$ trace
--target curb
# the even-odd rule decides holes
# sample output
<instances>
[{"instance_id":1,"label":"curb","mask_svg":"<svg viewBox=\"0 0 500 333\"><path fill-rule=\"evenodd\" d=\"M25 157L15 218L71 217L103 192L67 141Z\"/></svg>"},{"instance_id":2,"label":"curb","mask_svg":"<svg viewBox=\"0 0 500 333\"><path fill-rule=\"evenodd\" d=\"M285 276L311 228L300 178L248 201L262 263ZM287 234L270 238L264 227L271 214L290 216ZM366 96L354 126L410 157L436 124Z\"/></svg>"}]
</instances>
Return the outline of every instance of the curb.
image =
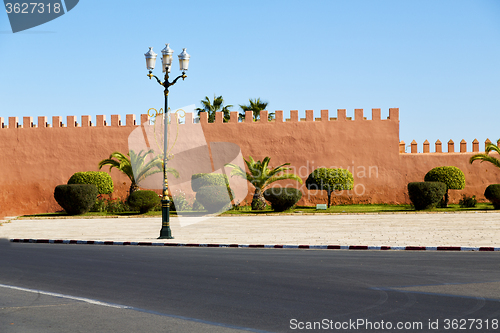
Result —
<instances>
[{"instance_id":1,"label":"curb","mask_svg":"<svg viewBox=\"0 0 500 333\"><path fill-rule=\"evenodd\" d=\"M444 246L435 246L431 247L425 246L375 246L357 245L353 246L329 245L274 245L252 244L215 244L181 243L144 242L130 242L108 241L76 240L63 240L41 239L10 239L10 242L19 243L39 243L62 244L116 245L129 246L156 246L179 247L199 247L222 248L263 248L286 249L314 249L337 250L386 250L409 251L476 251L485 252L500 251L500 247L478 247Z\"/></svg>"},{"instance_id":2,"label":"curb","mask_svg":"<svg viewBox=\"0 0 500 333\"><path fill-rule=\"evenodd\" d=\"M223 218L227 217L250 216L302 216L317 215L321 216L330 215L403 215L442 214L481 214L500 213L498 210L490 209L492 210L448 211L450 212L438 211L392 211L370 212L305 212L283 213L230 213L217 215L212 217ZM35 220L39 219L43 220L58 219L104 219L108 218L112 219L117 218L161 218L161 215L141 215L119 215L85 216L69 216L65 215L59 216L20 216L8 217L8 219L25 220ZM172 218L178 216L177 214L171 214Z\"/></svg>"}]
</instances>

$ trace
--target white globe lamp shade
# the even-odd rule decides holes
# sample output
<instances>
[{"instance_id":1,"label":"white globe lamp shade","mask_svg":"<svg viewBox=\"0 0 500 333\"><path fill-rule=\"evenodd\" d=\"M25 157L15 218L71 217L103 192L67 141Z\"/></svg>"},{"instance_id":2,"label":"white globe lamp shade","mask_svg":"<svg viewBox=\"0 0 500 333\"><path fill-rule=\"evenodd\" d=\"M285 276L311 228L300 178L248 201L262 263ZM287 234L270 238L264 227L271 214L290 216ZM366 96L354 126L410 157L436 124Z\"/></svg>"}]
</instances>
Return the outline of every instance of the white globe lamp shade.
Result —
<instances>
[{"instance_id":1,"label":"white globe lamp shade","mask_svg":"<svg viewBox=\"0 0 500 333\"><path fill-rule=\"evenodd\" d=\"M170 67L172 63L173 55L174 51L171 49L170 48L168 42L165 47L161 52L162 52L162 71L165 72L168 68L168 72L170 72Z\"/></svg>"},{"instance_id":2,"label":"white globe lamp shade","mask_svg":"<svg viewBox=\"0 0 500 333\"><path fill-rule=\"evenodd\" d=\"M145 54L147 69L150 71L154 70L155 66L155 62L156 60L157 54L153 52L152 47L149 47L149 51L146 53Z\"/></svg>"},{"instance_id":3,"label":"white globe lamp shade","mask_svg":"<svg viewBox=\"0 0 500 333\"><path fill-rule=\"evenodd\" d=\"M186 48L183 48L183 51L178 55L180 68L181 71L186 71L188 70L190 55L186 52Z\"/></svg>"}]
</instances>

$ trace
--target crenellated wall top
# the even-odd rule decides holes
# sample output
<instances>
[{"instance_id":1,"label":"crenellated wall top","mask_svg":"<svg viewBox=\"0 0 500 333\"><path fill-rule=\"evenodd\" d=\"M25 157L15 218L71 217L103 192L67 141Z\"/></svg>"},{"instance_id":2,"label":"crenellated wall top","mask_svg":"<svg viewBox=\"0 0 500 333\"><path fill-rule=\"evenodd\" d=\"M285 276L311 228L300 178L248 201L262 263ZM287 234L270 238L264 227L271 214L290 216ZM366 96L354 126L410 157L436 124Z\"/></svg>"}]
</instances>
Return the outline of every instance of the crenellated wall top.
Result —
<instances>
[{"instance_id":1,"label":"crenellated wall top","mask_svg":"<svg viewBox=\"0 0 500 333\"><path fill-rule=\"evenodd\" d=\"M109 123L104 115L96 115L94 120L91 115L82 115L79 123L76 116L66 116L65 123L62 116L53 116L50 124L47 116L37 116L37 122L34 121L34 117L22 117L22 123L18 117L8 117L7 121L2 117L0 117L0 129L27 128L53 128L100 127L128 127L137 126L136 115L132 114L127 114L123 123L120 115L111 115ZM305 118L299 118L298 110L290 110L290 119L285 119L282 110L275 111L275 116L273 120L268 120L269 111L261 111L260 116L261 120L253 121L252 112L247 110L244 122L239 121L239 113L235 111L230 112L230 120L226 123L261 123L316 122L343 121L399 121L399 108L390 108L388 119L381 119L381 109L372 109L372 116L370 120L365 117L363 109L354 109L354 117L347 117L346 109L338 109L335 117L330 117L330 110L320 110L321 117L315 119L313 110L305 110ZM196 124L194 123L208 124L208 113L202 112L199 118L192 113L186 113L184 119L184 124ZM147 114L140 114L140 124L150 123L150 116ZM222 112L216 112L214 123L223 123L223 116ZM176 114L172 114L175 119Z\"/></svg>"},{"instance_id":2,"label":"crenellated wall top","mask_svg":"<svg viewBox=\"0 0 500 333\"><path fill-rule=\"evenodd\" d=\"M340 121L369 121L364 115L364 109L354 109L354 117L347 117L346 109L338 109L336 117L330 117L330 110L320 110L321 117L317 118L314 117L314 110L305 110L305 118L299 118L299 110L291 110L289 119L284 118L282 110L276 110L275 112L274 119L268 120L269 111L260 111L260 119L256 121L253 120L253 115L252 111L245 111L245 118L241 123L267 123L272 122L276 123L295 122L317 122ZM399 121L399 108L390 108L387 120L395 121ZM381 120L381 109L374 108L372 111L371 121ZM226 123L239 123L239 113L233 110L230 114L230 120ZM205 112L201 112L199 119L200 123L204 124L208 123L208 114ZM214 123L223 123L223 116L222 112L216 112L215 120Z\"/></svg>"},{"instance_id":3,"label":"crenellated wall top","mask_svg":"<svg viewBox=\"0 0 500 333\"><path fill-rule=\"evenodd\" d=\"M136 126L136 116L132 114L126 115L126 120L125 124L122 124L121 117L120 115L111 115L111 121L108 123L105 115L95 115L95 121L93 121L91 116L87 115L81 116L81 122L78 122L76 116L66 116L66 123L63 122L63 117L59 116L53 116L51 125L46 116L41 116L37 117L37 123L35 124L33 117L22 117L22 123L20 122L18 117L8 117L8 123L5 123L4 118L0 116L0 129L10 128L8 129L19 128L61 128L65 127L69 128L82 127L129 127ZM141 117L141 121L148 121L148 115L144 113Z\"/></svg>"},{"instance_id":4,"label":"crenellated wall top","mask_svg":"<svg viewBox=\"0 0 500 333\"><path fill-rule=\"evenodd\" d=\"M447 153L467 153L467 143L463 138L459 144L459 151L455 151L455 145L454 141L450 139L447 143ZM402 154L406 153L407 146L411 148L409 154L418 154L418 144L414 139L408 146L403 140L399 144L399 152ZM438 139L435 143L435 148L433 153L443 153L443 143ZM476 138L472 142L472 152L480 152L480 143ZM423 141L422 149L423 147L422 154L430 153L430 144L428 140ZM485 139L484 147L492 143L490 139ZM500 140L496 143L500 148Z\"/></svg>"}]
</instances>

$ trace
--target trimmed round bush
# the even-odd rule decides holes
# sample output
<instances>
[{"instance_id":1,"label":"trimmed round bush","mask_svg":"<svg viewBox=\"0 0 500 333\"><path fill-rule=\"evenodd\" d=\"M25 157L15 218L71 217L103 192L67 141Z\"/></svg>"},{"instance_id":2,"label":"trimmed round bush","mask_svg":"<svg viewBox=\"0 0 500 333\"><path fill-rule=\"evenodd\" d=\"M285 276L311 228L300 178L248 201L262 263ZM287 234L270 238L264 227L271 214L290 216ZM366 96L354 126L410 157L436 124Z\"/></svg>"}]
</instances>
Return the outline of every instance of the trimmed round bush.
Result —
<instances>
[{"instance_id":1,"label":"trimmed round bush","mask_svg":"<svg viewBox=\"0 0 500 333\"><path fill-rule=\"evenodd\" d=\"M281 212L287 210L291 208L300 200L302 196L302 192L295 188L290 188L275 187L266 189L263 193L264 198L271 203L272 209L277 212Z\"/></svg>"},{"instance_id":2,"label":"trimmed round bush","mask_svg":"<svg viewBox=\"0 0 500 333\"><path fill-rule=\"evenodd\" d=\"M128 203L133 209L138 210L143 214L151 210L161 203L161 199L159 198L158 194L153 191L147 190L139 190L134 192L129 196Z\"/></svg>"},{"instance_id":3,"label":"trimmed round bush","mask_svg":"<svg viewBox=\"0 0 500 333\"><path fill-rule=\"evenodd\" d=\"M342 190L349 190L353 189L353 185L354 181L353 176L348 170L344 169L322 168L318 168L313 171L308 177L306 181L306 185L308 189L331 190L329 191Z\"/></svg>"},{"instance_id":4,"label":"trimmed round bush","mask_svg":"<svg viewBox=\"0 0 500 333\"><path fill-rule=\"evenodd\" d=\"M108 173L101 171L88 171L84 172L78 172L72 175L67 184L94 184L97 188L99 194L109 194L113 192L114 188L113 181L111 177Z\"/></svg>"},{"instance_id":5,"label":"trimmed round bush","mask_svg":"<svg viewBox=\"0 0 500 333\"><path fill-rule=\"evenodd\" d=\"M196 202L199 202L204 207L207 212L212 213L216 213L230 206L231 202L230 195L226 186L205 186L198 189L196 193ZM234 196L234 192L230 194Z\"/></svg>"},{"instance_id":6,"label":"trimmed round bush","mask_svg":"<svg viewBox=\"0 0 500 333\"><path fill-rule=\"evenodd\" d=\"M191 187L194 192L198 192L200 188L208 186L226 186L229 184L227 176L223 174L211 173L200 173L198 174L193 174L191 178Z\"/></svg>"},{"instance_id":7,"label":"trimmed round bush","mask_svg":"<svg viewBox=\"0 0 500 333\"><path fill-rule=\"evenodd\" d=\"M92 184L70 184L68 185L57 185L54 191L54 197L58 204L66 211L68 215L79 215L88 212L96 202L98 193L96 186Z\"/></svg>"},{"instance_id":8,"label":"trimmed round bush","mask_svg":"<svg viewBox=\"0 0 500 333\"><path fill-rule=\"evenodd\" d=\"M448 187L444 195L444 199L441 205L443 207L448 207L449 196L448 191L450 189L455 190L459 190L465 188L465 177L462 171L458 167L452 166L443 166L431 169L425 176L423 180L433 182L440 182L444 183Z\"/></svg>"},{"instance_id":9,"label":"trimmed round bush","mask_svg":"<svg viewBox=\"0 0 500 333\"><path fill-rule=\"evenodd\" d=\"M484 193L484 195L493 205L495 209L500 209L500 184L490 184L486 189Z\"/></svg>"},{"instance_id":10,"label":"trimmed round bush","mask_svg":"<svg viewBox=\"0 0 500 333\"><path fill-rule=\"evenodd\" d=\"M412 182L408 184L408 189L409 197L414 206L416 210L430 209L435 207L441 200L446 192L447 188L446 184L439 182Z\"/></svg>"},{"instance_id":11,"label":"trimmed round bush","mask_svg":"<svg viewBox=\"0 0 500 333\"><path fill-rule=\"evenodd\" d=\"M458 189L456 190L464 189L465 185L465 178L464 174L458 167L452 166L443 166L434 168L427 173L424 178L425 181L436 182L440 182L445 183L448 189Z\"/></svg>"},{"instance_id":12,"label":"trimmed round bush","mask_svg":"<svg viewBox=\"0 0 500 333\"><path fill-rule=\"evenodd\" d=\"M349 190L353 189L353 185L354 181L353 175L348 170L339 168L338 169L330 168L318 168L313 171L308 177L306 181L306 186L308 190L323 190L327 191L328 201L328 207L330 207L331 195L332 191Z\"/></svg>"}]
</instances>

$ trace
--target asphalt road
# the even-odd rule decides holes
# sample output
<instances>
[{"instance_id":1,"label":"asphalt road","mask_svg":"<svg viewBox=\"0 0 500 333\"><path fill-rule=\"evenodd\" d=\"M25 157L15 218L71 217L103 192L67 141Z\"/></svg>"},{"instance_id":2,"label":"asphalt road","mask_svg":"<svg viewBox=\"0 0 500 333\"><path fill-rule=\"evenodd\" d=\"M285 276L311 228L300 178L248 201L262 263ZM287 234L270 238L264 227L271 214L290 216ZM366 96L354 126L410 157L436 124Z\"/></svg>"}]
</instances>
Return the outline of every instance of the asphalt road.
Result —
<instances>
[{"instance_id":1,"label":"asphalt road","mask_svg":"<svg viewBox=\"0 0 500 333\"><path fill-rule=\"evenodd\" d=\"M0 332L229 332L245 331L290 332L302 331L343 332L500 332L500 252L458 252L356 251L215 248L184 248L38 244L15 244L0 240ZM299 330L315 323L317 330ZM399 323L408 328L412 325L412 329L396 330ZM467 329L453 330L454 324ZM431 324L439 329L429 329Z\"/></svg>"}]
</instances>

